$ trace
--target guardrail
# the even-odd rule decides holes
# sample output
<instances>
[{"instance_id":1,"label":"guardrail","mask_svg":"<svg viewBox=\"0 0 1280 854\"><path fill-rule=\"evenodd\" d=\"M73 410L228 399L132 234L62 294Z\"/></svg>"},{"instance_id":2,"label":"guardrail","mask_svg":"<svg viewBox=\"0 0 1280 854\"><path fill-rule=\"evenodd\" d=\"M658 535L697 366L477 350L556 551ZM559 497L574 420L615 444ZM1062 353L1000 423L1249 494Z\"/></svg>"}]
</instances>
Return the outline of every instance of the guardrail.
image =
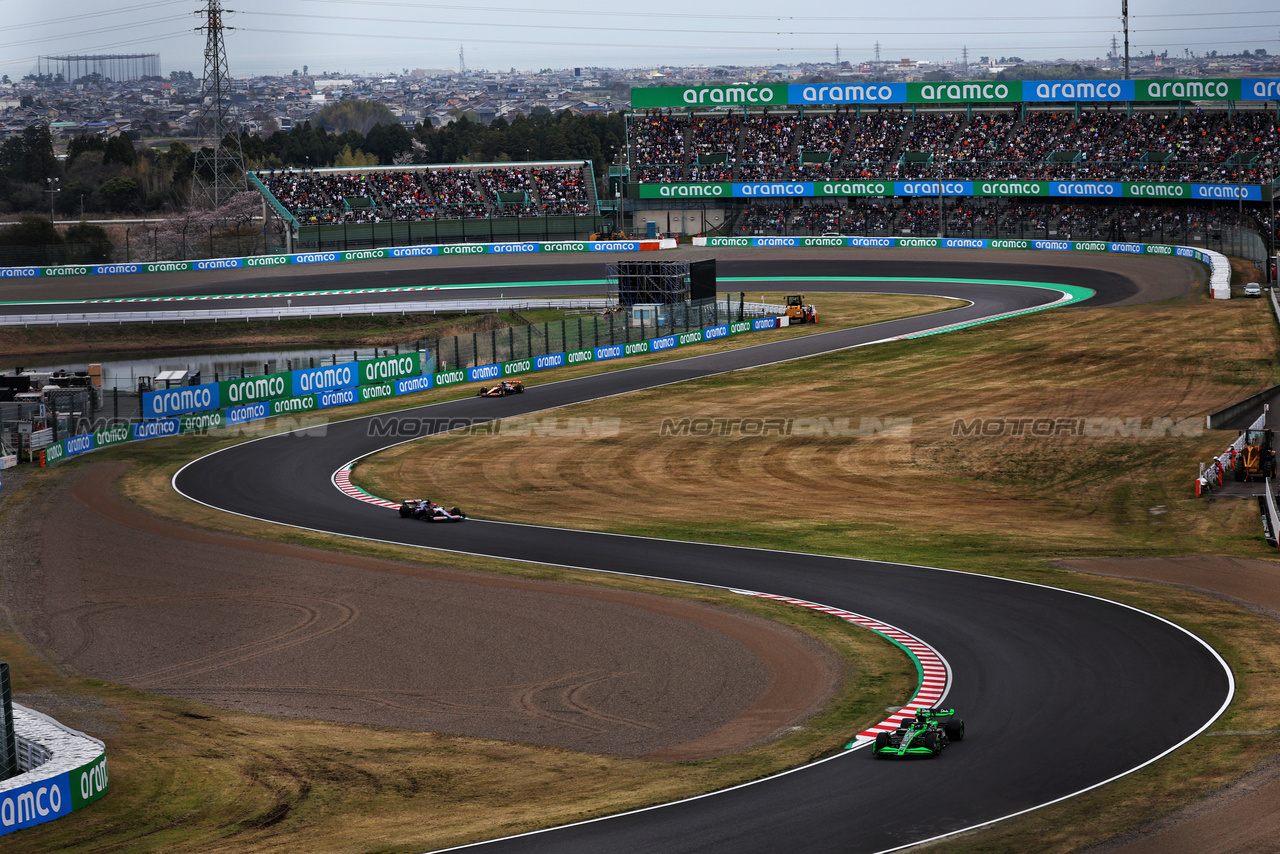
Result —
<instances>
[{"instance_id":1,"label":"guardrail","mask_svg":"<svg viewBox=\"0 0 1280 854\"><path fill-rule=\"evenodd\" d=\"M447 314L548 309L561 310L602 310L615 307L617 303L606 298L564 298L524 300L468 300L400 302L262 307L239 307L224 309L190 309L120 312L67 312L38 314L0 315L0 326L83 325L99 324L217 322L223 320L274 320L328 317L422 314ZM744 315L757 316L783 313L784 306L766 303L743 302Z\"/></svg>"},{"instance_id":2,"label":"guardrail","mask_svg":"<svg viewBox=\"0 0 1280 854\"><path fill-rule=\"evenodd\" d=\"M615 304L604 298L576 298L571 299L515 300L463 300L362 303L338 305L312 305L261 307L240 306L222 309L192 309L116 312L73 312L0 316L0 326L67 325L89 325L94 324L216 322L223 320L281 319L302 318L386 315L458 313L542 309L603 309Z\"/></svg>"},{"instance_id":3,"label":"guardrail","mask_svg":"<svg viewBox=\"0 0 1280 854\"><path fill-rule=\"evenodd\" d=\"M302 253L178 261L46 266L0 267L0 278L67 277L107 275L125 275L271 267L287 265L307 265L367 260L450 255L610 252L633 252L676 248L677 241L667 238L594 241L532 241L438 244L357 250L321 251Z\"/></svg>"},{"instance_id":4,"label":"guardrail","mask_svg":"<svg viewBox=\"0 0 1280 854\"><path fill-rule=\"evenodd\" d=\"M1277 503L1273 491L1272 478L1264 478L1264 485L1265 490L1260 502L1261 508L1264 536L1269 545L1280 548L1280 512L1277 508Z\"/></svg>"},{"instance_id":5,"label":"guardrail","mask_svg":"<svg viewBox=\"0 0 1280 854\"><path fill-rule=\"evenodd\" d=\"M65 726L50 717L14 703L13 712L21 775L0 782L0 835L60 818L102 797L108 786L106 750L103 742Z\"/></svg>"}]
</instances>

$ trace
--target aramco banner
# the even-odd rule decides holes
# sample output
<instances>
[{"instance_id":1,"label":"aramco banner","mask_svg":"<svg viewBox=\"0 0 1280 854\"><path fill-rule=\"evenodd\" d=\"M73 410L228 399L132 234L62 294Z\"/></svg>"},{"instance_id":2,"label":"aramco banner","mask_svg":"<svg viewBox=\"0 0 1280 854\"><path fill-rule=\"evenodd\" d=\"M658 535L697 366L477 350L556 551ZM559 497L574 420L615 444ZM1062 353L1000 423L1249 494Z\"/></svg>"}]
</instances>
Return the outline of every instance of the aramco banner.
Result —
<instances>
[{"instance_id":1,"label":"aramco banner","mask_svg":"<svg viewBox=\"0 0 1280 854\"><path fill-rule=\"evenodd\" d=\"M632 88L631 101L632 109L740 107L744 108L817 105L869 105L902 104L938 105L971 103L1072 102L1253 101L1280 100L1280 79L1225 78L1207 79L1020 81L971 81L899 83L847 82L829 84L743 83L695 86Z\"/></svg>"}]
</instances>

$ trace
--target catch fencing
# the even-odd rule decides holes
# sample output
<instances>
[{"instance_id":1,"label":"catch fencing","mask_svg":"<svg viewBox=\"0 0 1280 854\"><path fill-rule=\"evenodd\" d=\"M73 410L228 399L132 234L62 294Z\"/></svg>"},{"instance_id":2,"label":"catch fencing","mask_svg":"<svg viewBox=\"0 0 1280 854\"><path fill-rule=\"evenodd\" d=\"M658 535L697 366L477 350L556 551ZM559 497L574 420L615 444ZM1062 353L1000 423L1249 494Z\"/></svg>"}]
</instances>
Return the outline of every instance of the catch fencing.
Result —
<instances>
[{"instance_id":1,"label":"catch fencing","mask_svg":"<svg viewBox=\"0 0 1280 854\"><path fill-rule=\"evenodd\" d=\"M719 325L732 321L781 314L782 306L729 299L667 305L652 319L641 317L637 320L628 310L616 308L586 311L554 321L514 326L425 341L425 349L441 371L531 359L556 353L623 345Z\"/></svg>"}]
</instances>

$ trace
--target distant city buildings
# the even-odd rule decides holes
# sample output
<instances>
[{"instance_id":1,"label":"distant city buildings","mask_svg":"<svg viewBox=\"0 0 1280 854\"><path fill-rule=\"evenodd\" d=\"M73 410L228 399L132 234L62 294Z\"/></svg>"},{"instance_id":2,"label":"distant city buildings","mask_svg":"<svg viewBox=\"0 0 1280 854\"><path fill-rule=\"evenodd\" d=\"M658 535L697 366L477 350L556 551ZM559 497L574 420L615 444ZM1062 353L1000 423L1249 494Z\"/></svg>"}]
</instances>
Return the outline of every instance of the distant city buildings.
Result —
<instances>
[{"instance_id":1,"label":"distant city buildings","mask_svg":"<svg viewBox=\"0 0 1280 854\"><path fill-rule=\"evenodd\" d=\"M1032 77L1055 68L1071 71L1072 78L1118 76L1118 58L1024 62L1015 57L979 57L964 68L960 62L934 63L903 58L877 63L820 63L765 67L692 65L637 69L583 68L520 72L473 71L464 75L441 69L415 69L403 74L269 76L235 79L231 115L249 132L265 136L300 125L329 103L352 98L382 102L409 128L425 121L438 128L464 115L480 124L540 112L610 112L628 109L630 87L725 81L807 81L866 80L911 81L999 75ZM167 76L117 82L95 75L68 81L60 75L42 74L0 84L0 139L34 124L49 124L56 141L89 134L124 135L154 144L165 139L199 137L201 81L188 72L174 72ZM1148 56L1131 58L1132 76L1170 78L1266 76L1280 72L1280 58L1256 52L1230 56Z\"/></svg>"}]
</instances>

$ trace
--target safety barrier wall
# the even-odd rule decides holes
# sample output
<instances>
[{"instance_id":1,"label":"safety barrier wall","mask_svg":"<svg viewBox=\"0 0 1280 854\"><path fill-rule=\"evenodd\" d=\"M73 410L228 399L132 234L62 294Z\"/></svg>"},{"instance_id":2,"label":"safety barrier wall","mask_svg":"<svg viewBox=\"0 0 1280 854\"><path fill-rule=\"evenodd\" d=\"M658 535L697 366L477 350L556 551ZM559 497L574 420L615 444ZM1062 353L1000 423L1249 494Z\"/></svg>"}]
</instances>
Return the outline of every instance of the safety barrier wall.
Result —
<instances>
[{"instance_id":1,"label":"safety barrier wall","mask_svg":"<svg viewBox=\"0 0 1280 854\"><path fill-rule=\"evenodd\" d=\"M1230 280L1230 269L1224 256L1214 251L1175 245L1096 241L1012 239L913 237L697 237L692 239L695 246L737 248L801 248L806 247L909 248L1009 249L1014 250L1102 252L1191 258L1209 265L1212 271L1211 284Z\"/></svg>"},{"instance_id":2,"label":"safety barrier wall","mask_svg":"<svg viewBox=\"0 0 1280 854\"><path fill-rule=\"evenodd\" d=\"M1209 79L1079 80L1030 80L926 82L847 82L834 84L774 83L699 85L631 88L630 101L633 109L735 106L742 108L864 104L876 106L898 104L939 106L972 104L1059 103L1105 103L1203 101L1268 101L1280 98L1280 78L1219 78Z\"/></svg>"},{"instance_id":3,"label":"safety barrier wall","mask_svg":"<svg viewBox=\"0 0 1280 854\"><path fill-rule=\"evenodd\" d=\"M1011 198L1086 198L1093 199L1226 200L1265 201L1270 199L1270 189L1262 185L1179 183L1147 183L1112 181L954 180L855 180L635 184L628 187L629 198L642 199L722 199L894 197L909 198L966 197Z\"/></svg>"},{"instance_id":4,"label":"safety barrier wall","mask_svg":"<svg viewBox=\"0 0 1280 854\"><path fill-rule=\"evenodd\" d=\"M42 450L40 460L47 465L106 445L225 427L279 415L288 415L429 389L433 386L488 380L532 370L613 358L612 349L599 355L596 348L542 355L535 359L460 368L430 376L399 377L393 382L347 382L363 362L293 372L290 379L291 394L260 398L222 409L222 384L187 387L152 394L176 394L177 407L144 403L144 416L156 419L127 427L122 425L67 438ZM694 245L710 247L875 247L1004 249L1109 252L1192 258L1211 267L1211 285L1230 280L1230 267L1225 256L1211 250L1161 244L1113 243L1098 241L1008 240L930 238L800 237L743 237L735 238L694 238ZM624 344L622 355L636 355L707 340L704 331L657 338L644 342L644 349L630 349L642 343ZM605 241L548 249L538 243L536 251L605 251L591 247L631 250L646 241ZM407 254L408 250L387 249L329 254L322 262L356 259L338 256L389 257L396 252ZM728 334L776 327L775 318L753 320L749 329L739 329L740 324L729 324ZM485 254L498 245L427 247L423 249L469 249ZM328 371L330 375L316 374L312 371ZM656 250L660 241L649 241ZM343 376L338 378L336 369L343 369ZM528 362L532 367L516 369Z\"/></svg>"},{"instance_id":5,"label":"safety barrier wall","mask_svg":"<svg viewBox=\"0 0 1280 854\"><path fill-rule=\"evenodd\" d=\"M76 312L0 315L0 326L80 325L138 323L158 323L215 322L226 320L272 320L335 317L369 316L381 314L437 314L516 311L547 309L573 310L577 309L598 310L617 304L604 298L523 299L396 301L369 303L348 303L333 305L313 305L254 307L239 299L233 308L159 310L104 312ZM140 298L95 299L94 303L167 302L183 304L201 299L196 297ZM264 296L283 298L302 294L279 293ZM379 290L410 290L414 288L376 289Z\"/></svg>"},{"instance_id":6,"label":"safety barrier wall","mask_svg":"<svg viewBox=\"0 0 1280 854\"><path fill-rule=\"evenodd\" d=\"M40 451L40 465L51 465L96 449L136 441L227 428L272 417L294 415L469 382L495 381L528 372L656 352L738 334L774 329L783 324L776 316L737 321L625 344L552 353L533 358L425 374L403 374L405 360L422 361L419 354L387 357L249 378L163 390L144 394L144 416L153 419L133 424L120 424L60 440ZM237 402L236 406L220 408L225 402ZM282 389L288 393L271 395Z\"/></svg>"},{"instance_id":7,"label":"safety barrier wall","mask_svg":"<svg viewBox=\"0 0 1280 854\"><path fill-rule=\"evenodd\" d=\"M612 252L645 251L676 248L676 241L672 239L639 240L469 243L396 247L182 261L119 263L92 265L69 265L42 267L0 267L0 278L65 277L183 272L247 268L251 269L289 265L310 265L353 261L438 256L497 254Z\"/></svg>"},{"instance_id":8,"label":"safety barrier wall","mask_svg":"<svg viewBox=\"0 0 1280 854\"><path fill-rule=\"evenodd\" d=\"M108 776L105 746L101 741L66 727L51 718L14 703L13 708L15 728L19 744L19 755L28 757L28 761L43 758L42 764L33 766L23 763L24 772L15 777L0 782L0 835L60 818L102 797L107 790Z\"/></svg>"},{"instance_id":9,"label":"safety barrier wall","mask_svg":"<svg viewBox=\"0 0 1280 854\"><path fill-rule=\"evenodd\" d=\"M1254 409L1280 390L1280 385L1275 385L1245 399L1206 416L1206 429L1224 429L1223 425Z\"/></svg>"}]
</instances>

